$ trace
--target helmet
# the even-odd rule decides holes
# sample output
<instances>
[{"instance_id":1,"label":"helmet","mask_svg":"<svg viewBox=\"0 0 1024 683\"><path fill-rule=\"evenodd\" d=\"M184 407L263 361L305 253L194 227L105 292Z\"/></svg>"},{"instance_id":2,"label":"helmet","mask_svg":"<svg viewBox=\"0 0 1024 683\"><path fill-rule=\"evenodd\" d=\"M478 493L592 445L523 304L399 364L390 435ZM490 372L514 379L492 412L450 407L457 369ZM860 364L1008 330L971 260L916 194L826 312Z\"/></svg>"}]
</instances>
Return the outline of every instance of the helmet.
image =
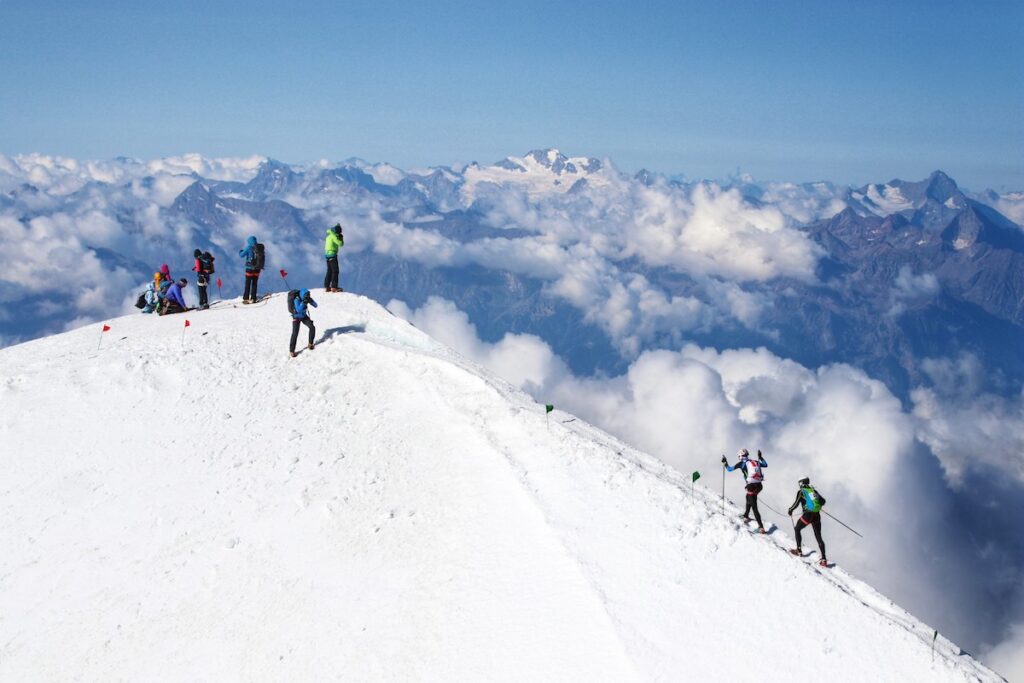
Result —
<instances>
[{"instance_id":1,"label":"helmet","mask_svg":"<svg viewBox=\"0 0 1024 683\"><path fill-rule=\"evenodd\" d=\"M798 481L798 485L801 487L806 487L810 485L810 481L808 477L804 477Z\"/></svg>"},{"instance_id":2,"label":"helmet","mask_svg":"<svg viewBox=\"0 0 1024 683\"><path fill-rule=\"evenodd\" d=\"M340 234L342 230L340 223L338 223L330 229L336 234Z\"/></svg>"},{"instance_id":3,"label":"helmet","mask_svg":"<svg viewBox=\"0 0 1024 683\"><path fill-rule=\"evenodd\" d=\"M743 457L749 457L749 451L745 448L744 448L739 451L738 456L742 458Z\"/></svg>"},{"instance_id":4,"label":"helmet","mask_svg":"<svg viewBox=\"0 0 1024 683\"><path fill-rule=\"evenodd\" d=\"M199 258L202 254L201 250L197 248L197 249L194 250L194 256L195 258Z\"/></svg>"}]
</instances>

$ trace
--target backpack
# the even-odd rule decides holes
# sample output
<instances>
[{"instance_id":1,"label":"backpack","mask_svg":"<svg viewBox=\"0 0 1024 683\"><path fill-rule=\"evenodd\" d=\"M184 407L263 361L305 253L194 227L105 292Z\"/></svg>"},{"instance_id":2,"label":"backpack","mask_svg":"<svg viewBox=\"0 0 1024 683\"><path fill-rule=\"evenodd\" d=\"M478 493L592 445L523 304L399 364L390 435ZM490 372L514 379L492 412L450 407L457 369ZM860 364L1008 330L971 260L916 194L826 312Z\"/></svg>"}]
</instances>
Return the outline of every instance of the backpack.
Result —
<instances>
[{"instance_id":1,"label":"backpack","mask_svg":"<svg viewBox=\"0 0 1024 683\"><path fill-rule=\"evenodd\" d=\"M261 243L257 243L254 248L253 255L253 269L259 271L263 269L265 265L265 246Z\"/></svg>"},{"instance_id":2,"label":"backpack","mask_svg":"<svg viewBox=\"0 0 1024 683\"><path fill-rule=\"evenodd\" d=\"M752 458L747 461L747 481L750 483L762 483L764 479L760 463Z\"/></svg>"},{"instance_id":3,"label":"backpack","mask_svg":"<svg viewBox=\"0 0 1024 683\"><path fill-rule=\"evenodd\" d=\"M135 307L141 309L145 308L146 304L146 296L145 292L140 294L135 303Z\"/></svg>"},{"instance_id":4,"label":"backpack","mask_svg":"<svg viewBox=\"0 0 1024 683\"><path fill-rule=\"evenodd\" d=\"M813 487L807 487L800 489L804 497L805 509L806 512L818 512L821 510L823 503L823 499Z\"/></svg>"},{"instance_id":5,"label":"backpack","mask_svg":"<svg viewBox=\"0 0 1024 683\"><path fill-rule=\"evenodd\" d=\"M215 271L214 262L215 258L208 250L199 257L200 265L205 275L213 274Z\"/></svg>"},{"instance_id":6,"label":"backpack","mask_svg":"<svg viewBox=\"0 0 1024 683\"><path fill-rule=\"evenodd\" d=\"M295 316L295 308L294 304L295 300L299 296L300 290L296 289L288 291L287 300L287 305L288 311L291 315Z\"/></svg>"}]
</instances>

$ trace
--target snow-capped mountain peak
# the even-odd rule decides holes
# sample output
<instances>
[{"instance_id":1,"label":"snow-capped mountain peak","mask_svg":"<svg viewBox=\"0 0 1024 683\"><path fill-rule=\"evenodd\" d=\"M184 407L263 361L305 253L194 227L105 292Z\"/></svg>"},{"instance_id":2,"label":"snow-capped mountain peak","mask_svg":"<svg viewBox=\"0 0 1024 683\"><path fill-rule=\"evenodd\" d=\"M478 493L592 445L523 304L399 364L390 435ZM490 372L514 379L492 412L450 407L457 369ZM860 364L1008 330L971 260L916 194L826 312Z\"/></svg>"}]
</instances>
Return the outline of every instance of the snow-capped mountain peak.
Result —
<instances>
[{"instance_id":1,"label":"snow-capped mountain peak","mask_svg":"<svg viewBox=\"0 0 1024 683\"><path fill-rule=\"evenodd\" d=\"M109 321L109 333L91 327L0 350L0 399L3 403L0 575L4 582L0 628L0 679L171 679L614 680L791 680L810 672L829 681L879 680L998 681L998 677L950 642L839 567L824 569L787 553L787 533L753 534L717 496L679 473L571 416L539 405L366 298L316 292L317 347L290 359L283 296L246 308L227 300L206 311L163 317L134 315ZM736 645L735 633L756 633L757 647Z\"/></svg>"},{"instance_id":2,"label":"snow-capped mountain peak","mask_svg":"<svg viewBox=\"0 0 1024 683\"><path fill-rule=\"evenodd\" d=\"M465 183L462 188L462 194L467 204L471 204L478 196L478 185L488 184L500 187L512 187L520 189L532 198L554 193L559 194L570 191L581 179L599 186L607 182L599 176L603 166L598 159L583 157L568 157L555 148L532 150L522 157L509 156L489 166L470 165L464 172Z\"/></svg>"}]
</instances>

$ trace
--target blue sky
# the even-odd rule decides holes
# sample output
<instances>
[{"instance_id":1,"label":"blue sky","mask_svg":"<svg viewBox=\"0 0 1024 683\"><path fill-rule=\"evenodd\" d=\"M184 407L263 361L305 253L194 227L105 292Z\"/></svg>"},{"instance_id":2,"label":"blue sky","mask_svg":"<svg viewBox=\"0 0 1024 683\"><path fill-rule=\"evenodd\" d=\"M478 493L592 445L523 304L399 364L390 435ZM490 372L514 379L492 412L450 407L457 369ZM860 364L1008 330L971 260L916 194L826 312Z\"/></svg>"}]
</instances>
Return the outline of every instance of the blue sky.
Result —
<instances>
[{"instance_id":1,"label":"blue sky","mask_svg":"<svg viewBox=\"0 0 1024 683\"><path fill-rule=\"evenodd\" d=\"M849 183L920 177L939 167L970 188L1024 189L1024 3L876 2L570 3L548 2L160 2L0 0L0 153L38 152L88 158L168 156L193 151L212 156L266 154L289 162L355 156L409 166L492 161L537 147L555 146L571 155L608 156L623 170L649 169L695 177L723 177L740 169L762 179L828 180Z\"/></svg>"}]
</instances>

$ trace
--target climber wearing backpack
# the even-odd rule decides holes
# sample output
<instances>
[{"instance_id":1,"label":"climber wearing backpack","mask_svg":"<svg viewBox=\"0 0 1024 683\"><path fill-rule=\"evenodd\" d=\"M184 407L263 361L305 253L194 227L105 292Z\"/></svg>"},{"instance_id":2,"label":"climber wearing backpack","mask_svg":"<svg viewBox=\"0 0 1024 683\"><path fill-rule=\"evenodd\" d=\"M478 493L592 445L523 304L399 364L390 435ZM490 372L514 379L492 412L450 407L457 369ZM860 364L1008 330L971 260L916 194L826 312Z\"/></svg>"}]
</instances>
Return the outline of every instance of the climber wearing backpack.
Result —
<instances>
[{"instance_id":1,"label":"climber wearing backpack","mask_svg":"<svg viewBox=\"0 0 1024 683\"><path fill-rule=\"evenodd\" d=\"M158 307L163 303L166 298L166 293L171 284L169 276L165 277L161 271L154 274L153 284L158 301Z\"/></svg>"},{"instance_id":2,"label":"climber wearing backpack","mask_svg":"<svg viewBox=\"0 0 1024 683\"><path fill-rule=\"evenodd\" d=\"M155 311L160 303L156 282L150 281L143 295L143 302L142 313L151 313Z\"/></svg>"},{"instance_id":3,"label":"climber wearing backpack","mask_svg":"<svg viewBox=\"0 0 1024 683\"><path fill-rule=\"evenodd\" d=\"M243 304L255 303L258 299L257 292L258 280L261 272L265 265L265 252L264 245L258 242L256 236L250 236L247 241L247 246L239 251L240 257L245 258L245 287L243 295Z\"/></svg>"},{"instance_id":4,"label":"climber wearing backpack","mask_svg":"<svg viewBox=\"0 0 1024 683\"><path fill-rule=\"evenodd\" d=\"M821 511L826 501L810 484L810 479L806 477L798 481L799 489L794 502L787 511L791 515L798 506L802 507L803 512L795 526L796 548L790 550L791 554L802 556L801 544L801 530L807 526L812 527L820 552L820 558L818 564L824 567L828 566L825 546L821 533Z\"/></svg>"},{"instance_id":5,"label":"climber wearing backpack","mask_svg":"<svg viewBox=\"0 0 1024 683\"><path fill-rule=\"evenodd\" d=\"M327 271L324 280L324 289L328 292L339 292L343 291L338 285L339 274L338 251L344 244L344 238L342 233L342 229L339 223L334 226L327 231L325 242L325 255L327 267Z\"/></svg>"},{"instance_id":6,"label":"climber wearing backpack","mask_svg":"<svg viewBox=\"0 0 1024 683\"><path fill-rule=\"evenodd\" d=\"M731 472L738 469L742 472L745 480L746 498L746 507L742 516L745 523L749 520L749 515L752 510L761 533L766 533L759 511L757 503L757 497L763 487L764 476L761 469L768 466L759 449L756 460L750 458L748 450L744 448L739 451L739 460L734 466L729 466L726 457L722 455L722 462L726 469Z\"/></svg>"},{"instance_id":7,"label":"climber wearing backpack","mask_svg":"<svg viewBox=\"0 0 1024 683\"><path fill-rule=\"evenodd\" d=\"M308 346L309 351L314 349L315 329L313 322L308 316L308 306L318 307L316 302L312 298L308 289L289 291L287 297L288 310L292 318L292 329L289 348L291 357L297 357L295 349L301 323L309 327Z\"/></svg>"},{"instance_id":8,"label":"climber wearing backpack","mask_svg":"<svg viewBox=\"0 0 1024 683\"><path fill-rule=\"evenodd\" d=\"M204 252L197 248L194 252L195 264L192 270L197 273L197 285L199 296L199 309L209 309L207 290L210 278L214 271L214 256L208 251Z\"/></svg>"}]
</instances>

